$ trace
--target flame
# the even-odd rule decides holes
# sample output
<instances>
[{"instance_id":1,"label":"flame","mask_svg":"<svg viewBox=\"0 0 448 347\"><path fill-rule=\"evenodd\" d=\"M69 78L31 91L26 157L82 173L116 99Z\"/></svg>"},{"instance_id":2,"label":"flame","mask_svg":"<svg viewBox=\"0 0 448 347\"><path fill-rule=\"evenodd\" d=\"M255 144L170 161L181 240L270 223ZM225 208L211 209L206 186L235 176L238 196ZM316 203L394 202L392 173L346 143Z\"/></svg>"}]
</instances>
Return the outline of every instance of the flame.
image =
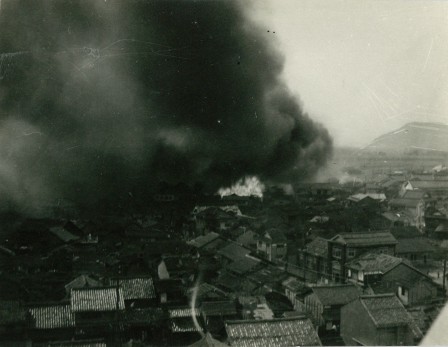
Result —
<instances>
[{"instance_id":1,"label":"flame","mask_svg":"<svg viewBox=\"0 0 448 347\"><path fill-rule=\"evenodd\" d=\"M255 176L247 177L242 178L230 187L226 188L220 188L218 193L221 197L234 194L241 196L256 196L262 199L265 188L263 183Z\"/></svg>"}]
</instances>

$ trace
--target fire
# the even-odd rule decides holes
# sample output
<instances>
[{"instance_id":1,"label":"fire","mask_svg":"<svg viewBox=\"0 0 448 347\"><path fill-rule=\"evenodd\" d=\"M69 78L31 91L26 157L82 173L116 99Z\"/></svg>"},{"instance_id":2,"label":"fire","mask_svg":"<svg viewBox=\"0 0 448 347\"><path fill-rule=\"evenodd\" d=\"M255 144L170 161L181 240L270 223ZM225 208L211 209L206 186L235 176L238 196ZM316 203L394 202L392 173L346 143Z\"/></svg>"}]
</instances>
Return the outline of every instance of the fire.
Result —
<instances>
[{"instance_id":1,"label":"fire","mask_svg":"<svg viewBox=\"0 0 448 347\"><path fill-rule=\"evenodd\" d=\"M263 183L255 176L247 177L242 178L230 187L226 188L220 188L218 193L221 197L230 195L235 194L239 196L256 196L262 199L265 188Z\"/></svg>"}]
</instances>

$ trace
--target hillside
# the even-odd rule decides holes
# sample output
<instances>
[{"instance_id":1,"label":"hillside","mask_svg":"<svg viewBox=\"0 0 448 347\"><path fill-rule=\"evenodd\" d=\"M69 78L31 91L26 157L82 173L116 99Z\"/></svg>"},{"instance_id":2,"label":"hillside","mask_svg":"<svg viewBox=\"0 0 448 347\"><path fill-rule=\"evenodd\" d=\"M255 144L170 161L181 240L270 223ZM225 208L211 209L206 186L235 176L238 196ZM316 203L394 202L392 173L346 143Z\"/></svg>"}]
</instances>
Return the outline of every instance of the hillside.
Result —
<instances>
[{"instance_id":1,"label":"hillside","mask_svg":"<svg viewBox=\"0 0 448 347\"><path fill-rule=\"evenodd\" d=\"M448 152L448 125L440 123L435 123L413 122L405 125L397 130L391 132L381 136L372 141L364 150L369 151L400 152L407 152L415 150L423 151Z\"/></svg>"}]
</instances>

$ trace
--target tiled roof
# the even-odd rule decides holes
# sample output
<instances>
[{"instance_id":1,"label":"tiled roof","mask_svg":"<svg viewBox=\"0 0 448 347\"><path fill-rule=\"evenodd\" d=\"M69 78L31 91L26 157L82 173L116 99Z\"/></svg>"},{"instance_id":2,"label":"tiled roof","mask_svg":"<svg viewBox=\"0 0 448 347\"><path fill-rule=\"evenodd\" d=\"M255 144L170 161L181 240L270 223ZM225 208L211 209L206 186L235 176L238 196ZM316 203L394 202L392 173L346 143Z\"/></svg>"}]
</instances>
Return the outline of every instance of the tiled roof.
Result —
<instances>
[{"instance_id":1,"label":"tiled roof","mask_svg":"<svg viewBox=\"0 0 448 347\"><path fill-rule=\"evenodd\" d=\"M249 279L257 283L265 285L266 284L280 283L288 277L288 274L282 270L274 266L269 266L267 267L259 270L247 276Z\"/></svg>"},{"instance_id":2,"label":"tiled roof","mask_svg":"<svg viewBox=\"0 0 448 347\"><path fill-rule=\"evenodd\" d=\"M0 301L0 325L13 324L22 323L26 321L26 311L20 302L14 301Z\"/></svg>"},{"instance_id":3,"label":"tiled roof","mask_svg":"<svg viewBox=\"0 0 448 347\"><path fill-rule=\"evenodd\" d=\"M399 198L395 198L397 199L392 199L389 203L390 206L398 207L415 208L421 203L422 203L422 200L415 199Z\"/></svg>"},{"instance_id":4,"label":"tiled roof","mask_svg":"<svg viewBox=\"0 0 448 347\"><path fill-rule=\"evenodd\" d=\"M254 284L253 282L248 280L247 275L246 277L242 277L234 275L228 272L224 272L218 277L216 281L216 285L223 289L227 291L238 292L242 291L247 292L251 292L256 289L258 285Z\"/></svg>"},{"instance_id":5,"label":"tiled roof","mask_svg":"<svg viewBox=\"0 0 448 347\"><path fill-rule=\"evenodd\" d=\"M161 308L156 308L150 307L152 308L128 308L125 313L125 319L127 323L134 323L132 324L142 323L146 325L149 325L156 321L164 319L167 316Z\"/></svg>"},{"instance_id":6,"label":"tiled roof","mask_svg":"<svg viewBox=\"0 0 448 347\"><path fill-rule=\"evenodd\" d=\"M254 270L257 266L261 264L260 260L249 256L244 256L246 257L236 259L235 261L230 264L227 268L228 270L240 275L242 275L250 271Z\"/></svg>"},{"instance_id":7,"label":"tiled roof","mask_svg":"<svg viewBox=\"0 0 448 347\"><path fill-rule=\"evenodd\" d=\"M74 312L101 311L114 311L117 307L117 288L113 287L105 287L103 288L92 288L72 289L71 294L71 307ZM118 308L123 311L124 308L123 291L120 287L118 290Z\"/></svg>"},{"instance_id":8,"label":"tiled roof","mask_svg":"<svg viewBox=\"0 0 448 347\"><path fill-rule=\"evenodd\" d=\"M247 246L256 242L257 233L251 230L248 230L243 234L239 236L236 240L236 242L241 244L245 246Z\"/></svg>"},{"instance_id":9,"label":"tiled roof","mask_svg":"<svg viewBox=\"0 0 448 347\"><path fill-rule=\"evenodd\" d=\"M421 180L410 180L409 182L411 185L413 189L429 190L448 189L448 181L442 180L429 180L425 181Z\"/></svg>"},{"instance_id":10,"label":"tiled roof","mask_svg":"<svg viewBox=\"0 0 448 347\"><path fill-rule=\"evenodd\" d=\"M225 323L226 329L230 342L231 346L242 347L261 347L304 346L312 346L321 345L321 342L310 320L303 317L298 317L294 318L289 318L265 320L229 321Z\"/></svg>"},{"instance_id":11,"label":"tiled roof","mask_svg":"<svg viewBox=\"0 0 448 347\"><path fill-rule=\"evenodd\" d=\"M192 315L193 313L197 318L200 314L200 310L196 308L184 307L179 308L172 308L168 310L168 315L170 319L170 330L175 333L182 332L195 332L201 330L195 324Z\"/></svg>"},{"instance_id":12,"label":"tiled roof","mask_svg":"<svg viewBox=\"0 0 448 347\"><path fill-rule=\"evenodd\" d=\"M437 249L424 237L420 237L418 238L408 238L400 239L396 247L396 254L406 253L433 252Z\"/></svg>"},{"instance_id":13,"label":"tiled roof","mask_svg":"<svg viewBox=\"0 0 448 347\"><path fill-rule=\"evenodd\" d=\"M218 251L217 253L231 260L234 260L238 258L242 258L246 256L246 255L250 253L250 250L235 243L229 243L229 244L219 250Z\"/></svg>"},{"instance_id":14,"label":"tiled roof","mask_svg":"<svg viewBox=\"0 0 448 347\"><path fill-rule=\"evenodd\" d=\"M198 237L188 242L188 244L189 244L197 248L200 248L206 245L211 242L220 237L220 235L214 232L210 232L210 233Z\"/></svg>"},{"instance_id":15,"label":"tiled roof","mask_svg":"<svg viewBox=\"0 0 448 347\"><path fill-rule=\"evenodd\" d=\"M377 327L391 327L411 324L412 318L406 310L398 298L393 294L385 294L381 295L361 296L360 301Z\"/></svg>"},{"instance_id":16,"label":"tiled roof","mask_svg":"<svg viewBox=\"0 0 448 347\"><path fill-rule=\"evenodd\" d=\"M105 347L107 346L105 341L101 339L102 340L86 340L72 341L68 341L50 342L47 347Z\"/></svg>"},{"instance_id":17,"label":"tiled roof","mask_svg":"<svg viewBox=\"0 0 448 347\"><path fill-rule=\"evenodd\" d=\"M66 304L62 305L57 304L55 305L50 305L34 307L30 307L29 311L33 320L32 327L38 329L47 329L66 328L70 328L75 326L75 322L73 313L72 313L70 305Z\"/></svg>"},{"instance_id":18,"label":"tiled roof","mask_svg":"<svg viewBox=\"0 0 448 347\"><path fill-rule=\"evenodd\" d=\"M230 300L226 300L226 301L203 302L201 306L201 312L204 314L208 316L215 316L234 315L237 313L236 308L235 302Z\"/></svg>"},{"instance_id":19,"label":"tiled roof","mask_svg":"<svg viewBox=\"0 0 448 347\"><path fill-rule=\"evenodd\" d=\"M193 312L194 314L194 315L198 316L201 314L200 313L199 309L195 308L192 311L192 308L188 307L184 307L180 308L173 308L168 310L169 318L170 318L191 317Z\"/></svg>"},{"instance_id":20,"label":"tiled roof","mask_svg":"<svg viewBox=\"0 0 448 347\"><path fill-rule=\"evenodd\" d=\"M287 242L287 239L284 233L280 230L276 228L272 228L268 230L267 230L263 238L264 240L268 240L273 244L282 244Z\"/></svg>"},{"instance_id":21,"label":"tiled roof","mask_svg":"<svg viewBox=\"0 0 448 347\"><path fill-rule=\"evenodd\" d=\"M304 282L299 280L295 277L289 277L288 279L282 282L282 286L296 293L304 293L310 291L310 288L306 286Z\"/></svg>"},{"instance_id":22,"label":"tiled roof","mask_svg":"<svg viewBox=\"0 0 448 347\"><path fill-rule=\"evenodd\" d=\"M363 255L357 259L350 261L346 267L357 270L362 270L365 274L369 274L379 273L383 274L402 262L401 258L399 258L385 254L376 254L368 253Z\"/></svg>"},{"instance_id":23,"label":"tiled roof","mask_svg":"<svg viewBox=\"0 0 448 347\"><path fill-rule=\"evenodd\" d=\"M204 297L209 297L222 298L226 297L226 293L218 288L208 283L203 282L199 286L196 295L197 299L200 299ZM195 288L195 287L189 289L189 293L190 297L192 295Z\"/></svg>"},{"instance_id":24,"label":"tiled roof","mask_svg":"<svg viewBox=\"0 0 448 347\"><path fill-rule=\"evenodd\" d=\"M426 192L417 190L406 190L403 196L403 198L408 199L415 199L420 200L425 198L427 194Z\"/></svg>"},{"instance_id":25,"label":"tiled roof","mask_svg":"<svg viewBox=\"0 0 448 347\"><path fill-rule=\"evenodd\" d=\"M198 332L203 330L201 328L196 326L192 318L190 317L185 317L187 318L174 319L170 321L170 329L173 333L194 332Z\"/></svg>"},{"instance_id":26,"label":"tiled roof","mask_svg":"<svg viewBox=\"0 0 448 347\"><path fill-rule=\"evenodd\" d=\"M152 278L148 277L144 277L140 278L134 278L120 279L119 284L123 291L124 300L145 299L152 299L156 297L154 286ZM116 280L112 281L112 285L116 285Z\"/></svg>"},{"instance_id":27,"label":"tiled roof","mask_svg":"<svg viewBox=\"0 0 448 347\"><path fill-rule=\"evenodd\" d=\"M390 232L355 232L353 233L345 233L337 235L330 240L334 242L356 247L357 246L361 247L365 246L378 245L392 245L397 244L397 240L394 237Z\"/></svg>"},{"instance_id":28,"label":"tiled roof","mask_svg":"<svg viewBox=\"0 0 448 347\"><path fill-rule=\"evenodd\" d=\"M356 286L348 284L350 285L321 286L317 286L311 288L313 292L317 297L321 303L321 304L325 306L330 305L343 305L357 299L361 293L359 289Z\"/></svg>"},{"instance_id":29,"label":"tiled roof","mask_svg":"<svg viewBox=\"0 0 448 347\"><path fill-rule=\"evenodd\" d=\"M328 241L325 239L320 237L316 237L316 238L307 244L306 247L307 252L316 256L325 257L328 255Z\"/></svg>"}]
</instances>

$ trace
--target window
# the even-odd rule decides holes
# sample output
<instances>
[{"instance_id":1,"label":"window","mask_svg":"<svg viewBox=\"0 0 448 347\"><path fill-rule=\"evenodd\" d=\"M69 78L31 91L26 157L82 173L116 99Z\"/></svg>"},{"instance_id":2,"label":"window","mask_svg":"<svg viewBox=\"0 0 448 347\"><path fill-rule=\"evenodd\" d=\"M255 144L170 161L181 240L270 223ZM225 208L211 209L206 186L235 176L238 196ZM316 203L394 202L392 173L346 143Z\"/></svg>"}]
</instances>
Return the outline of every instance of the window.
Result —
<instances>
[{"instance_id":1,"label":"window","mask_svg":"<svg viewBox=\"0 0 448 347\"><path fill-rule=\"evenodd\" d=\"M353 258L356 254L355 250L350 248L347 250L348 254L348 258Z\"/></svg>"},{"instance_id":2,"label":"window","mask_svg":"<svg viewBox=\"0 0 448 347\"><path fill-rule=\"evenodd\" d=\"M339 248L333 248L332 253L333 257L336 258L341 258L341 249Z\"/></svg>"},{"instance_id":3,"label":"window","mask_svg":"<svg viewBox=\"0 0 448 347\"><path fill-rule=\"evenodd\" d=\"M350 269L348 269L347 272L347 277L351 278L352 277L352 273Z\"/></svg>"},{"instance_id":4,"label":"window","mask_svg":"<svg viewBox=\"0 0 448 347\"><path fill-rule=\"evenodd\" d=\"M402 287L399 287L400 294L401 296L405 296L407 293L407 292L406 288L401 286Z\"/></svg>"}]
</instances>

